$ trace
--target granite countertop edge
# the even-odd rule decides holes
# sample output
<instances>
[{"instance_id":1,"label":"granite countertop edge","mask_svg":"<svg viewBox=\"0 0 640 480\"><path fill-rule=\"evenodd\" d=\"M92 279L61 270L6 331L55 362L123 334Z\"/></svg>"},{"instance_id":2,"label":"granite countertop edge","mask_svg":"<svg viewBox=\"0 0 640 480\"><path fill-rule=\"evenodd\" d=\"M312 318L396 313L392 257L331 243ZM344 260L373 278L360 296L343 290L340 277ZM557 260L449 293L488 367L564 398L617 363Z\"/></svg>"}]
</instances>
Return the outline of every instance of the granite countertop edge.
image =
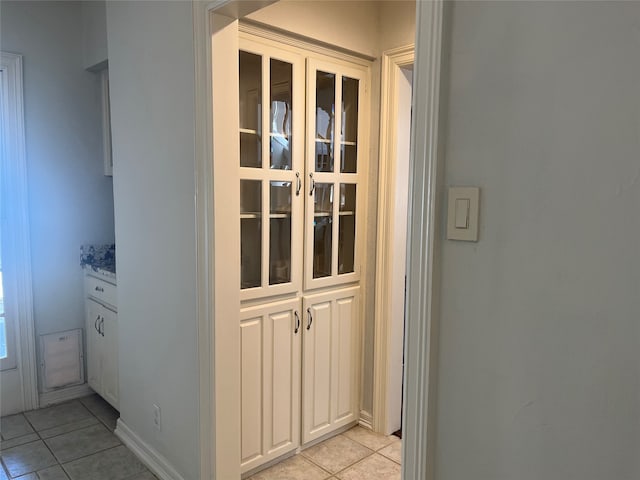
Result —
<instances>
[{"instance_id":1,"label":"granite countertop edge","mask_svg":"<svg viewBox=\"0 0 640 480\"><path fill-rule=\"evenodd\" d=\"M86 272L98 277L102 277L110 280L115 283L116 278L115 257L115 244L86 244L80 246L80 267Z\"/></svg>"}]
</instances>

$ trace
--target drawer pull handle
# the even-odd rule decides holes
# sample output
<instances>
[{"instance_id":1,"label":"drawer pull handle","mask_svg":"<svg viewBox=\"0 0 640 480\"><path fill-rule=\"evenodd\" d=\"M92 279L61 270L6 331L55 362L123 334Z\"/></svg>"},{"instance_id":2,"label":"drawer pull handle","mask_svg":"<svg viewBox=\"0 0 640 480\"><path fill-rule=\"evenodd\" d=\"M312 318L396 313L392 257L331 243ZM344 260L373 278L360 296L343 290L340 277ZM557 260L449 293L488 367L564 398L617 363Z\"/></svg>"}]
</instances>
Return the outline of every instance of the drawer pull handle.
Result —
<instances>
[{"instance_id":1,"label":"drawer pull handle","mask_svg":"<svg viewBox=\"0 0 640 480\"><path fill-rule=\"evenodd\" d=\"M95 291L102 292L104 292L104 288L99 286L96 286L95 289Z\"/></svg>"},{"instance_id":2,"label":"drawer pull handle","mask_svg":"<svg viewBox=\"0 0 640 480\"><path fill-rule=\"evenodd\" d=\"M308 317L308 321L306 329L309 330L310 330L313 320L312 314L310 308L307 308Z\"/></svg>"},{"instance_id":3,"label":"drawer pull handle","mask_svg":"<svg viewBox=\"0 0 640 480\"><path fill-rule=\"evenodd\" d=\"M298 310L294 311L295 319L295 325L294 334L297 334L299 330L301 323L299 315L297 311Z\"/></svg>"},{"instance_id":4,"label":"drawer pull handle","mask_svg":"<svg viewBox=\"0 0 640 480\"><path fill-rule=\"evenodd\" d=\"M299 196L301 188L301 183L300 176L299 172L296 172L296 196Z\"/></svg>"}]
</instances>

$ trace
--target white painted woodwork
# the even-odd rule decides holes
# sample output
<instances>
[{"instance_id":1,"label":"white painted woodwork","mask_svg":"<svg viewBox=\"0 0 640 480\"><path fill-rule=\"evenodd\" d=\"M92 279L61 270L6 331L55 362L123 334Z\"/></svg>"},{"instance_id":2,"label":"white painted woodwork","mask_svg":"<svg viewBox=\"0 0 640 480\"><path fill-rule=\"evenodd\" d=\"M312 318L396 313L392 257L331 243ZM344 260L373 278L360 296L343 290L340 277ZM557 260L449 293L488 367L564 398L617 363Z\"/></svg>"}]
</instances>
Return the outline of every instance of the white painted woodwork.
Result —
<instances>
[{"instance_id":1,"label":"white painted woodwork","mask_svg":"<svg viewBox=\"0 0 640 480\"><path fill-rule=\"evenodd\" d=\"M302 442L307 443L358 419L360 334L359 303L359 286L303 297L303 309L305 313L302 364L303 371L302 400L303 409Z\"/></svg>"},{"instance_id":2,"label":"white painted woodwork","mask_svg":"<svg viewBox=\"0 0 640 480\"><path fill-rule=\"evenodd\" d=\"M241 369L241 471L245 472L296 449L300 442L300 350L302 333L300 299L293 299L245 308L240 312Z\"/></svg>"},{"instance_id":3,"label":"white painted woodwork","mask_svg":"<svg viewBox=\"0 0 640 480\"><path fill-rule=\"evenodd\" d=\"M36 374L35 329L34 325L30 229L27 184L27 167L24 113L22 56L0 51L0 94L2 98L0 105L0 169L2 173L0 180L0 229L2 233L2 260L5 318L7 333L8 358L0 361L0 382L3 387L0 391L0 416L38 408L38 392Z\"/></svg>"},{"instance_id":4,"label":"white painted woodwork","mask_svg":"<svg viewBox=\"0 0 640 480\"><path fill-rule=\"evenodd\" d=\"M364 237L368 144L368 98L369 64L361 59L346 61L343 54L331 57L295 43L284 44L268 34L262 36L240 31L238 50L261 56L262 95L261 126L255 131L243 124L233 135L261 134L262 167L241 167L237 150L230 173L237 172L235 179L260 181L262 186L260 211L254 213L262 218L261 245L254 254L260 256L260 286L240 289L240 436L240 470L245 473L296 449L301 445L357 421L359 412L361 330L359 284L362 259L365 252ZM270 81L269 73L271 57L292 64L292 170L270 169L269 134ZM292 182L291 282L269 286L270 197L269 181ZM335 82L334 167L333 172L315 172L315 79L317 69L335 74ZM332 212L322 212L333 216L332 237L331 275L313 280L314 198L309 173L320 183L331 183L334 187ZM340 157L342 112L341 89L343 76L358 80L357 152L356 173L340 173ZM338 274L339 216L354 213L356 217L353 273ZM356 184L355 212L340 212L340 183ZM300 196L295 195L297 177L301 179ZM237 268L230 257L223 263L229 268ZM239 218L254 218L247 210ZM297 297L278 301L286 295ZM313 293L318 288L324 288L323 293ZM239 106L236 93L236 113Z\"/></svg>"},{"instance_id":5,"label":"white painted woodwork","mask_svg":"<svg viewBox=\"0 0 640 480\"><path fill-rule=\"evenodd\" d=\"M380 132L380 155L378 191L378 222L376 261L375 329L373 391L373 427L375 431L388 435L401 428L404 326L406 258L410 148L411 109L412 97L412 71L404 70L414 64L414 44L384 52L382 59Z\"/></svg>"},{"instance_id":6,"label":"white painted woodwork","mask_svg":"<svg viewBox=\"0 0 640 480\"><path fill-rule=\"evenodd\" d=\"M368 68L338 60L312 56L307 61L307 138L306 173L305 179L307 191L305 210L305 219L304 286L305 290L341 285L359 281L361 274L361 263L364 246L364 231L366 174L368 162L368 115L369 109L367 92ZM335 74L335 115L333 144L334 166L333 172L315 172L316 125L316 75L318 71ZM333 218L331 275L319 278L313 278L314 245L314 197L310 195L313 184L333 183ZM358 121L356 173L340 173L342 106L342 80L343 76L359 80L358 103ZM356 231L354 261L354 269L352 273L338 274L339 209L340 183L352 183L356 185Z\"/></svg>"},{"instance_id":7,"label":"white painted woodwork","mask_svg":"<svg viewBox=\"0 0 640 480\"><path fill-rule=\"evenodd\" d=\"M119 404L118 374L118 344L117 329L118 323L117 318L117 314L108 308L104 308L102 314L103 319L102 330L103 334L102 339L102 396L113 406L117 409Z\"/></svg>"},{"instance_id":8,"label":"white painted woodwork","mask_svg":"<svg viewBox=\"0 0 640 480\"><path fill-rule=\"evenodd\" d=\"M115 408L119 409L118 337L118 323L115 303L116 287L110 283L87 274L85 278L86 294L87 292L86 305L85 333L86 335L87 381L92 389L101 396ZM105 294L114 303L104 301Z\"/></svg>"},{"instance_id":9,"label":"white painted woodwork","mask_svg":"<svg viewBox=\"0 0 640 480\"><path fill-rule=\"evenodd\" d=\"M304 180L304 140L305 118L304 114L305 94L305 67L304 58L300 53L279 48L276 43L246 35L241 34L239 40L239 50L262 56L262 92L261 131L257 133L261 139L262 168L240 167L240 180L259 180L262 184L261 216L262 220L261 263L261 283L259 287L241 289L240 296L242 301L298 292L301 288L302 264L302 249L304 188L301 188L296 196L296 184L299 177L302 187ZM270 59L282 61L292 65L292 132L290 137L291 159L291 170L270 169L270 86ZM290 282L269 285L270 220L275 217L270 213L270 181L291 182L292 187L291 204L291 245Z\"/></svg>"},{"instance_id":10,"label":"white painted woodwork","mask_svg":"<svg viewBox=\"0 0 640 480\"><path fill-rule=\"evenodd\" d=\"M100 353L98 349L100 348L100 343L97 338L97 326L100 319L100 310L102 306L94 300L86 300L86 307L87 311L86 316L86 348L87 370L87 381L92 389L98 392L101 388L101 378Z\"/></svg>"},{"instance_id":11,"label":"white painted woodwork","mask_svg":"<svg viewBox=\"0 0 640 480\"><path fill-rule=\"evenodd\" d=\"M439 265L437 261L440 250L438 240L440 232L436 213L440 211L438 200L442 190L442 179L438 177L445 164L440 150L439 110L441 67L441 56L443 49L443 0L435 0L428 2L417 2L417 17L411 137L410 180L410 208L407 257L407 302L405 336L405 379L403 387L404 410L403 421L402 479L435 479L436 385L439 309Z\"/></svg>"}]
</instances>

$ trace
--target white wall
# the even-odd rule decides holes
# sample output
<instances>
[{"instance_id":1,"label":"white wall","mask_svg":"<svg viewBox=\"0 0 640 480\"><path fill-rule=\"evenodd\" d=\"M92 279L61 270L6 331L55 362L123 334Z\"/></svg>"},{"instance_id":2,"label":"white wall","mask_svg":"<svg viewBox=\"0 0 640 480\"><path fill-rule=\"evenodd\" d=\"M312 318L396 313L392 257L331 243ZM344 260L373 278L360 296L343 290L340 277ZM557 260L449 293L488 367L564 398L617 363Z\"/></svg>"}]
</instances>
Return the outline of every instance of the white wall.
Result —
<instances>
[{"instance_id":1,"label":"white wall","mask_svg":"<svg viewBox=\"0 0 640 480\"><path fill-rule=\"evenodd\" d=\"M85 68L90 68L102 64L108 59L106 23L106 4L105 0L81 1L83 60Z\"/></svg>"},{"instance_id":2,"label":"white wall","mask_svg":"<svg viewBox=\"0 0 640 480\"><path fill-rule=\"evenodd\" d=\"M160 454L187 480L198 478L199 467L198 422L198 370L196 300L194 133L194 58L191 2L115 2L107 2L107 25L110 77L114 170L114 188L117 249L119 337L120 411L123 422ZM153 424L152 404L160 405L162 415L162 432L155 431Z\"/></svg>"},{"instance_id":3,"label":"white wall","mask_svg":"<svg viewBox=\"0 0 640 480\"><path fill-rule=\"evenodd\" d=\"M638 249L640 234L640 94L640 3L469 2L456 4L452 7L449 94L443 105L448 115L446 145L446 185L477 185L481 187L480 238L479 243L444 242L442 265L442 307L439 367L436 479L531 480L606 479L631 480L640 478L640 333L639 329L640 259Z\"/></svg>"},{"instance_id":4,"label":"white wall","mask_svg":"<svg viewBox=\"0 0 640 480\"><path fill-rule=\"evenodd\" d=\"M84 327L83 275L79 263L80 245L84 243L109 243L114 241L113 198L111 179L103 175L99 80L95 75L84 70L82 55L82 40L80 2L17 2L3 1L0 5L1 50L23 55L25 125L35 327L36 335Z\"/></svg>"},{"instance_id":5,"label":"white wall","mask_svg":"<svg viewBox=\"0 0 640 480\"><path fill-rule=\"evenodd\" d=\"M277 27L281 29L364 54L374 57L377 53L377 46L376 35L378 24L378 9L369 1L357 1L347 0L338 2L330 1L282 0L247 16L249 19Z\"/></svg>"}]
</instances>

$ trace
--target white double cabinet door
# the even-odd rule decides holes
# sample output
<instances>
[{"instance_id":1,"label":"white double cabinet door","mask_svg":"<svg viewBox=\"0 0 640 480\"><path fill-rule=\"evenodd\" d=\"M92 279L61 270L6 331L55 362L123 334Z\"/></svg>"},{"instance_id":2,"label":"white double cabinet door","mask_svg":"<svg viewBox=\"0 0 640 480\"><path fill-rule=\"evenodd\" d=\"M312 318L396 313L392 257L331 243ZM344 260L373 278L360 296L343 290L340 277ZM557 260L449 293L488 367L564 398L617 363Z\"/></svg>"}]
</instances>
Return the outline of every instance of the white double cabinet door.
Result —
<instances>
[{"instance_id":1,"label":"white double cabinet door","mask_svg":"<svg viewBox=\"0 0 640 480\"><path fill-rule=\"evenodd\" d=\"M247 471L293 450L336 429L358 420L360 347L359 286L241 309L241 432L242 472Z\"/></svg>"},{"instance_id":2,"label":"white double cabinet door","mask_svg":"<svg viewBox=\"0 0 640 480\"><path fill-rule=\"evenodd\" d=\"M361 346L360 271L364 251L365 187L368 141L368 103L366 87L370 65L318 54L304 49L241 33L239 45L239 139L241 287L241 469L244 473L358 420Z\"/></svg>"}]
</instances>

